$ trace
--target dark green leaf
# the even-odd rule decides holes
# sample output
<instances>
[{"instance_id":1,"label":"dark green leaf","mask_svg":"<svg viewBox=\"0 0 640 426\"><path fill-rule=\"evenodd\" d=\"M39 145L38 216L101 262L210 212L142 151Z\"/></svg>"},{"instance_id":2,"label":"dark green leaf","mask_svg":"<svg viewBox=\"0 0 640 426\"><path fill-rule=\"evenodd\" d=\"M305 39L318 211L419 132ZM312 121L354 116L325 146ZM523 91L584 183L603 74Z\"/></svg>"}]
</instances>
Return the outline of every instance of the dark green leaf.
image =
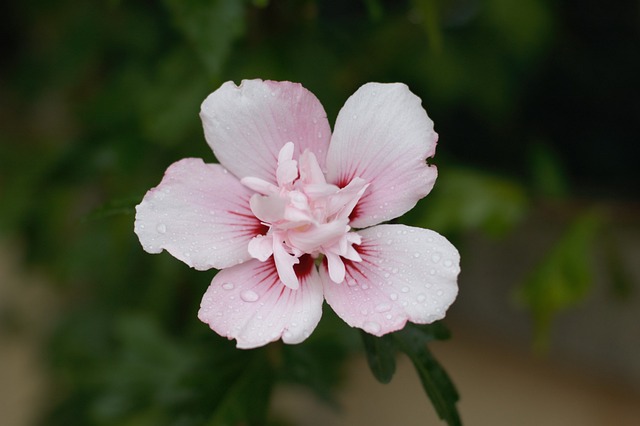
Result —
<instances>
[{"instance_id":1,"label":"dark green leaf","mask_svg":"<svg viewBox=\"0 0 640 426\"><path fill-rule=\"evenodd\" d=\"M138 197L131 197L112 200L97 208L90 212L85 218L85 220L94 220L101 219L115 215L128 215L132 216L135 212L135 207L142 199L142 195Z\"/></svg>"},{"instance_id":2,"label":"dark green leaf","mask_svg":"<svg viewBox=\"0 0 640 426\"><path fill-rule=\"evenodd\" d=\"M216 408L214 414L207 422L207 426L234 426L238 425L259 426L266 424L266 415L272 387L274 380L274 373L265 355L265 351L255 351L253 358L241 374L227 390L226 395Z\"/></svg>"},{"instance_id":3,"label":"dark green leaf","mask_svg":"<svg viewBox=\"0 0 640 426\"><path fill-rule=\"evenodd\" d=\"M516 296L520 302L530 309L534 318L534 346L539 350L544 350L548 343L549 328L554 315L584 299L590 289L592 281L592 263L590 258L597 233L601 226L602 219L600 215L591 211L578 216L565 233L534 270L530 278L517 291Z\"/></svg>"},{"instance_id":4,"label":"dark green leaf","mask_svg":"<svg viewBox=\"0 0 640 426\"><path fill-rule=\"evenodd\" d=\"M518 223L526 211L528 201L523 187L513 181L473 170L458 168L450 168L439 176L438 184L429 198L429 209L415 209L414 215L421 213L422 217L416 217L414 221L418 225L444 233L480 229L491 235L502 235Z\"/></svg>"},{"instance_id":5,"label":"dark green leaf","mask_svg":"<svg viewBox=\"0 0 640 426\"><path fill-rule=\"evenodd\" d=\"M431 401L440 418L450 426L458 426L462 425L456 405L459 398L456 388L443 368L427 348L427 343L435 339L440 339L448 337L448 333L442 324L436 323L428 326L416 326L410 323L402 330L393 334L395 340L399 349L406 353L414 365L419 376L424 389Z\"/></svg>"},{"instance_id":6,"label":"dark green leaf","mask_svg":"<svg viewBox=\"0 0 640 426\"><path fill-rule=\"evenodd\" d=\"M243 33L244 2L235 0L165 0L174 16L176 24L193 46L207 68L211 76L218 77L230 50L232 42Z\"/></svg>"},{"instance_id":7,"label":"dark green leaf","mask_svg":"<svg viewBox=\"0 0 640 426\"><path fill-rule=\"evenodd\" d=\"M373 374L379 382L386 384L390 382L396 370L396 359L395 361L396 352L394 343L390 336L375 337L361 330L361 333L367 358L368 364Z\"/></svg>"}]
</instances>

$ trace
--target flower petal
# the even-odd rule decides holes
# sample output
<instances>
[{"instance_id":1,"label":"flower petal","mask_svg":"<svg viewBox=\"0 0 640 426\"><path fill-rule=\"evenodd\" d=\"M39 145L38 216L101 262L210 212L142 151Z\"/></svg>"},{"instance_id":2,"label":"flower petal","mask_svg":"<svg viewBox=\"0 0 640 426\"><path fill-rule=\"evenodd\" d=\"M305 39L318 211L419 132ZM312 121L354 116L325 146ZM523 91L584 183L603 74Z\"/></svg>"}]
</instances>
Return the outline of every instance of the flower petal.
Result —
<instances>
[{"instance_id":1,"label":"flower petal","mask_svg":"<svg viewBox=\"0 0 640 426\"><path fill-rule=\"evenodd\" d=\"M218 164L205 164L202 159L188 158L172 164L167 170L160 184L147 192L143 200L136 208L135 231L144 249L150 253L159 253L164 249L178 259L199 270L206 270L212 268L224 268L249 260L250 256L247 248L250 240L257 235L264 233L264 227L252 213L249 206L251 191L242 185L237 179Z\"/></svg>"},{"instance_id":2,"label":"flower petal","mask_svg":"<svg viewBox=\"0 0 640 426\"><path fill-rule=\"evenodd\" d=\"M351 215L351 225L356 228L366 227L398 217L409 210L432 189L437 175L437 167L426 165L426 158L434 156L437 139L432 122L421 105L421 100L403 84L369 83L363 86L350 97L338 115L327 158L327 181L343 187L356 177L360 177L370 184Z\"/></svg>"},{"instance_id":3,"label":"flower petal","mask_svg":"<svg viewBox=\"0 0 640 426\"><path fill-rule=\"evenodd\" d=\"M326 153L331 133L326 114L321 104L313 94L297 83L254 80L244 80L239 87L232 82L227 82L206 98L201 107L200 115L203 123L206 140L213 150L220 163L240 179L248 176L261 178L271 183L276 183L276 171L278 155L282 147L288 142L296 144L293 159L297 159L307 148L314 153L321 167L325 164Z\"/></svg>"},{"instance_id":4,"label":"flower petal","mask_svg":"<svg viewBox=\"0 0 640 426\"><path fill-rule=\"evenodd\" d=\"M301 342L307 338L317 325L321 317L323 299L321 282L311 256L305 256L295 268L300 282L300 287L296 290L292 290L279 281L278 275L272 258L265 262L254 260L220 271L214 278L203 298L198 316L200 320L208 324L215 332L230 339L236 339L238 348L254 348L282 338L283 342L292 344Z\"/></svg>"},{"instance_id":5,"label":"flower petal","mask_svg":"<svg viewBox=\"0 0 640 426\"><path fill-rule=\"evenodd\" d=\"M403 328L407 321L421 324L430 323L444 317L446 311L457 295L457 277L459 273L459 254L455 247L443 237L433 231L401 225L381 225L359 231L363 241L357 248L362 258L361 263L345 260L346 276L344 283L337 284L331 280L325 263L320 270L326 300L336 313L352 327L357 327L378 336Z\"/></svg>"}]
</instances>

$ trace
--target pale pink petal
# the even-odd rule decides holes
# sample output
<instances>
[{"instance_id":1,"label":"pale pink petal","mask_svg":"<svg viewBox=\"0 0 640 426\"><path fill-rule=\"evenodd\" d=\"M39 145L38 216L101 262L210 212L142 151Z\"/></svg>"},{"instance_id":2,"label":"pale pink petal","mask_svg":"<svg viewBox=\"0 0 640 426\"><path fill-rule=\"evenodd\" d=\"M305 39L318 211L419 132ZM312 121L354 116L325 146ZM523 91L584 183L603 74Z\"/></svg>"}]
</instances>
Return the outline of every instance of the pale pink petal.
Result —
<instances>
[{"instance_id":1,"label":"pale pink petal","mask_svg":"<svg viewBox=\"0 0 640 426\"><path fill-rule=\"evenodd\" d=\"M336 284L330 277L325 264L320 269L326 300L340 318L353 327L357 327L378 336L403 328L407 321L421 324L430 323L444 317L446 311L457 295L457 277L459 273L459 254L455 247L443 237L433 231L401 225L381 225L359 231L362 241L357 248L362 258L361 263L345 260L346 276L344 283Z\"/></svg>"},{"instance_id":2,"label":"pale pink petal","mask_svg":"<svg viewBox=\"0 0 640 426\"><path fill-rule=\"evenodd\" d=\"M246 177L241 179L241 183L254 191L264 195L269 195L278 192L279 187L262 179L253 177Z\"/></svg>"},{"instance_id":3,"label":"pale pink petal","mask_svg":"<svg viewBox=\"0 0 640 426\"><path fill-rule=\"evenodd\" d=\"M360 177L370 184L351 215L353 227L360 228L369 226L398 217L409 210L432 189L437 173L435 166L428 166L425 160L435 154L437 135L433 129L433 123L421 105L421 100L403 84L368 83L356 91L348 100L338 115L327 158L327 181L343 187L356 177Z\"/></svg>"},{"instance_id":4,"label":"pale pink petal","mask_svg":"<svg viewBox=\"0 0 640 426\"><path fill-rule=\"evenodd\" d=\"M272 183L276 183L276 171L278 155L282 147L288 142L293 142L295 146L294 160L307 149L315 154L321 166L325 164L326 152L330 137L330 127L323 107L314 95L297 83L254 80L244 80L239 87L232 82L224 83L221 87L206 98L201 107L201 115L206 139L220 163L239 178L250 176L260 178Z\"/></svg>"},{"instance_id":5,"label":"pale pink petal","mask_svg":"<svg viewBox=\"0 0 640 426\"><path fill-rule=\"evenodd\" d=\"M248 245L248 250L251 256L252 257L261 261L266 261L273 253L273 237L270 235L258 235L251 240Z\"/></svg>"},{"instance_id":6,"label":"pale pink petal","mask_svg":"<svg viewBox=\"0 0 640 426\"><path fill-rule=\"evenodd\" d=\"M331 245L343 236L348 228L346 219L339 221L335 221L310 227L305 230L298 230L288 233L288 239L292 246L304 252L309 253L319 250L322 245Z\"/></svg>"},{"instance_id":7,"label":"pale pink petal","mask_svg":"<svg viewBox=\"0 0 640 426\"><path fill-rule=\"evenodd\" d=\"M275 267L282 283L289 288L295 290L299 288L299 281L296 273L295 272L295 265L299 263L299 258L287 252L281 238L278 233L273 233L273 258L275 263Z\"/></svg>"},{"instance_id":8,"label":"pale pink petal","mask_svg":"<svg viewBox=\"0 0 640 426\"><path fill-rule=\"evenodd\" d=\"M340 256L331 252L325 253L327 261L327 268L330 280L334 283L343 283L345 276L345 265Z\"/></svg>"},{"instance_id":9,"label":"pale pink petal","mask_svg":"<svg viewBox=\"0 0 640 426\"><path fill-rule=\"evenodd\" d=\"M321 184L325 184L326 182L324 174L319 164L317 159L313 153L309 151L304 151L300 157L299 162L300 162L301 180L305 185Z\"/></svg>"},{"instance_id":10,"label":"pale pink petal","mask_svg":"<svg viewBox=\"0 0 640 426\"><path fill-rule=\"evenodd\" d=\"M135 231L144 249L150 253L159 253L164 249L178 259L199 270L206 270L212 268L225 268L248 260L250 256L247 247L250 240L258 234L264 233L264 227L252 213L249 207L249 199L252 192L246 188L231 174L218 164L205 164L201 159L187 158L172 164L167 170L160 184L147 192L143 200L136 208Z\"/></svg>"},{"instance_id":11,"label":"pale pink petal","mask_svg":"<svg viewBox=\"0 0 640 426\"><path fill-rule=\"evenodd\" d=\"M215 276L202 301L198 317L220 335L237 340L238 348L254 348L282 338L285 343L298 343L306 339L315 328L321 317L323 300L321 283L313 261L309 256L305 256L296 268L301 286L296 290L292 290L280 282L273 261L261 262L254 260L221 271Z\"/></svg>"},{"instance_id":12,"label":"pale pink petal","mask_svg":"<svg viewBox=\"0 0 640 426\"><path fill-rule=\"evenodd\" d=\"M277 222L283 218L287 205L286 200L277 195L271 195L263 196L259 194L253 194L250 199L249 203L250 209L254 216L265 222Z\"/></svg>"}]
</instances>

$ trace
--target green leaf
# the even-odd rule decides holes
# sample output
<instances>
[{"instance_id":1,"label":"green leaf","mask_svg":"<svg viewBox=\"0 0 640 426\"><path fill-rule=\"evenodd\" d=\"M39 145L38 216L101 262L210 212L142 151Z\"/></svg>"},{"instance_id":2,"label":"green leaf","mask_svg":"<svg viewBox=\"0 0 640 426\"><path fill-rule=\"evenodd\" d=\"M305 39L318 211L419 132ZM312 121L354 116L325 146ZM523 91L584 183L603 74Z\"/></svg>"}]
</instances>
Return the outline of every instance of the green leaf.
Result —
<instances>
[{"instance_id":1,"label":"green leaf","mask_svg":"<svg viewBox=\"0 0 640 426\"><path fill-rule=\"evenodd\" d=\"M430 48L436 52L440 52L442 49L442 31L440 27L440 19L437 2L436 0L414 0L412 4L422 22L422 24L427 35L427 37Z\"/></svg>"},{"instance_id":2,"label":"green leaf","mask_svg":"<svg viewBox=\"0 0 640 426\"><path fill-rule=\"evenodd\" d=\"M228 389L224 398L218 405L213 415L207 422L207 426L234 426L238 425L259 426L266 424L266 416L270 395L274 380L274 372L267 359L265 351L258 350L242 373Z\"/></svg>"},{"instance_id":3,"label":"green leaf","mask_svg":"<svg viewBox=\"0 0 640 426\"><path fill-rule=\"evenodd\" d=\"M378 381L385 384L390 382L396 370L396 351L394 343L390 336L375 337L361 330L361 333L367 358L368 364L373 374Z\"/></svg>"},{"instance_id":4,"label":"green leaf","mask_svg":"<svg viewBox=\"0 0 640 426\"><path fill-rule=\"evenodd\" d=\"M536 192L541 196L548 197L560 198L567 195L569 186L566 174L561 160L557 154L549 144L537 143L532 145L529 157L532 177L532 184Z\"/></svg>"},{"instance_id":5,"label":"green leaf","mask_svg":"<svg viewBox=\"0 0 640 426\"><path fill-rule=\"evenodd\" d=\"M403 330L392 334L399 349L406 353L414 365L419 376L423 387L440 418L450 426L462 426L461 420L456 406L459 396L453 383L443 368L427 348L427 343L435 339L445 339L450 335L441 323L419 326L408 323Z\"/></svg>"},{"instance_id":6,"label":"green leaf","mask_svg":"<svg viewBox=\"0 0 640 426\"><path fill-rule=\"evenodd\" d=\"M578 216L557 243L546 255L534 270L531 276L516 292L517 300L531 310L534 322L534 347L538 350L545 350L548 344L549 332L552 319L557 313L570 307L583 300L590 290L592 281L591 254L598 232L601 227L602 217L596 212L590 211Z\"/></svg>"},{"instance_id":7,"label":"green leaf","mask_svg":"<svg viewBox=\"0 0 640 426\"><path fill-rule=\"evenodd\" d=\"M230 51L232 43L244 32L244 2L236 0L165 0L168 7L173 15L176 25L191 43L208 70L211 76L219 77L225 61Z\"/></svg>"},{"instance_id":8,"label":"green leaf","mask_svg":"<svg viewBox=\"0 0 640 426\"><path fill-rule=\"evenodd\" d=\"M130 197L111 200L87 214L84 220L89 221L101 219L117 215L126 215L133 216L135 212L135 207L142 199L142 195L137 197Z\"/></svg>"},{"instance_id":9,"label":"green leaf","mask_svg":"<svg viewBox=\"0 0 640 426\"><path fill-rule=\"evenodd\" d=\"M409 219L417 225L431 229L435 229L444 234L470 230L481 230L493 236L503 235L521 220L527 209L528 201L523 187L513 181L473 170L458 168L449 168L438 177L438 183L427 200L428 208L417 208L408 214ZM420 213L421 217L413 217Z\"/></svg>"}]
</instances>

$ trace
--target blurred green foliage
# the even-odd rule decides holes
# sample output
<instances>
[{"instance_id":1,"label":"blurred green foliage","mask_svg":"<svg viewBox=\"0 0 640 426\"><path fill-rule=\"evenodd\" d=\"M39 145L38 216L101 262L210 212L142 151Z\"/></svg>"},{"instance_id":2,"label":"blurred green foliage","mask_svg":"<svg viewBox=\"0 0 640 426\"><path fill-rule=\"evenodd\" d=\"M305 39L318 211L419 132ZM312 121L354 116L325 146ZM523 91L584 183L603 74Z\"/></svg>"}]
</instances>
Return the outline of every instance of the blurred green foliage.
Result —
<instances>
[{"instance_id":1,"label":"blurred green foliage","mask_svg":"<svg viewBox=\"0 0 640 426\"><path fill-rule=\"evenodd\" d=\"M549 332L553 316L584 299L588 293L593 280L593 274L591 269L594 244L604 219L595 212L588 211L580 215L535 269L526 283L518 289L517 298L531 310L535 324L534 347L542 351L547 348Z\"/></svg>"},{"instance_id":2,"label":"blurred green foliage","mask_svg":"<svg viewBox=\"0 0 640 426\"><path fill-rule=\"evenodd\" d=\"M212 274L196 273L167 255L150 256L143 252L132 230L133 207L173 161L189 156L215 160L203 139L198 104L224 81L257 78L299 81L319 97L332 121L349 94L366 81L404 81L421 97L441 136L437 162L442 173L434 191L405 220L453 236L474 229L501 236L523 219L536 197L570 196L570 181L611 186L639 178L629 148L632 111L639 101L628 94L640 70L630 53L637 53L637 38L621 43L616 31L633 32L631 0L600 10L594 0L578 5L547 0L323 0L165 0L92 2L34 0L1 4L2 37L10 43L0 59L0 237L26 241L27 261L47 269L58 289L63 309L47 352L54 381L54 398L42 422L51 425L264 425L269 395L276 383L304 384L330 404L344 358L360 348L356 334L327 311L319 328L306 343L295 346L272 345L262 350L242 352L198 323L195 313ZM588 289L587 251L597 229L591 215L571 228L521 291L524 302L545 326L552 314L582 298ZM455 390L426 348L427 339L412 329L395 338L395 346L365 340L369 355L379 353L376 377L390 381L395 348L410 354L442 418L457 425ZM595 16L594 10L606 17L594 24L602 38L593 40L587 17ZM589 128L600 103L607 103L600 129ZM617 112L614 95L629 100L632 108ZM624 70L611 75L604 64ZM601 152L602 140L608 140L608 152ZM566 98L580 102L568 108ZM577 144L581 156L571 155ZM597 165L601 175L591 176Z\"/></svg>"}]
</instances>

